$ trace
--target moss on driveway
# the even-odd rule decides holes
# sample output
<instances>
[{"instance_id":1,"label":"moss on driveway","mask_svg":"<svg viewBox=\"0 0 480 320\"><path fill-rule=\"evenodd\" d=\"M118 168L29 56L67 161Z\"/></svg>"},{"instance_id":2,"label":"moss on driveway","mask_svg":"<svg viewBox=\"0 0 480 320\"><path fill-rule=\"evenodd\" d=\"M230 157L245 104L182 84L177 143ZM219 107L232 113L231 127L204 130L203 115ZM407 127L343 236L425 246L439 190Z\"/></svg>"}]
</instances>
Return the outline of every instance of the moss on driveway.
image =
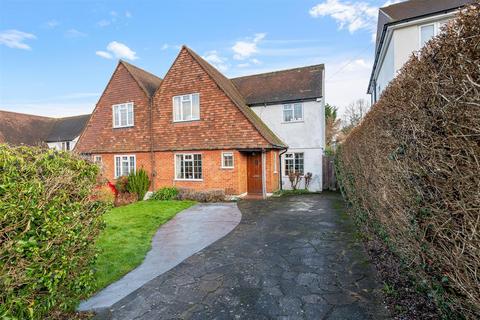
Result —
<instances>
[{"instance_id":1,"label":"moss on driveway","mask_svg":"<svg viewBox=\"0 0 480 320\"><path fill-rule=\"evenodd\" d=\"M99 253L95 268L96 270L96 290L102 289L109 284L117 280L140 264L151 247L151 240L158 228L172 218L179 212L195 204L193 201L161 201L151 200L138 202L127 206L115 208L106 213L104 217L106 223L106 227L100 235L96 243Z\"/></svg>"}]
</instances>

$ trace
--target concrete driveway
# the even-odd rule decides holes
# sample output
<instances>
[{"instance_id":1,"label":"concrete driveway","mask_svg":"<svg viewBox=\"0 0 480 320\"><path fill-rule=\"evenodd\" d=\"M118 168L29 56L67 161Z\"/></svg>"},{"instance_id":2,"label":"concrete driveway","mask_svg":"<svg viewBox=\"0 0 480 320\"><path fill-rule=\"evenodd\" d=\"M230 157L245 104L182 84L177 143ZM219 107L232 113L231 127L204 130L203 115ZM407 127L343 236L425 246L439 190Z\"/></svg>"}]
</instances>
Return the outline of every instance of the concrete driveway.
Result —
<instances>
[{"instance_id":1,"label":"concrete driveway","mask_svg":"<svg viewBox=\"0 0 480 320\"><path fill-rule=\"evenodd\" d=\"M350 218L344 213L342 200L337 193L324 193L319 195L311 195L277 198L264 201L240 201L239 206L243 216L239 225L225 237L190 257L174 268L152 280L114 305L108 310L97 316L101 319L319 319L381 319L389 317L379 295L380 286L359 240L354 237L354 229Z\"/></svg>"}]
</instances>

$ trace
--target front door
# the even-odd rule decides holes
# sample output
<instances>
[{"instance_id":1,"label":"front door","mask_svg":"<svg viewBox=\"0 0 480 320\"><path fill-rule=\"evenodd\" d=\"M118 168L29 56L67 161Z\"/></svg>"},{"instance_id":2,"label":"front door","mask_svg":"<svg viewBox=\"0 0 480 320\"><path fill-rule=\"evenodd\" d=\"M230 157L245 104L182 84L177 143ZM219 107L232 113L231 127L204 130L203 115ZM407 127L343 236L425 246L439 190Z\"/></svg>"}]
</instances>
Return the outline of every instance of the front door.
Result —
<instances>
[{"instance_id":1,"label":"front door","mask_svg":"<svg viewBox=\"0 0 480 320\"><path fill-rule=\"evenodd\" d=\"M262 194L262 160L260 152L249 154L247 164L247 190L249 194Z\"/></svg>"}]
</instances>

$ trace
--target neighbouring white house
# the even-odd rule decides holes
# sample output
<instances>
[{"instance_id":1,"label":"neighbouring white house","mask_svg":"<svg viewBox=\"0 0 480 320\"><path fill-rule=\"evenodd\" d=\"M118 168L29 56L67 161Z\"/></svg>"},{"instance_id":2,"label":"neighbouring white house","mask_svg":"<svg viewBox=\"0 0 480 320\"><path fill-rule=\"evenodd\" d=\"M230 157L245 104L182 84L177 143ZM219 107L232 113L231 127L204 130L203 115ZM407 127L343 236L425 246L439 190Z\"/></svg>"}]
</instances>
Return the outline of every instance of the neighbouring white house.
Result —
<instances>
[{"instance_id":1,"label":"neighbouring white house","mask_svg":"<svg viewBox=\"0 0 480 320\"><path fill-rule=\"evenodd\" d=\"M29 145L33 146L48 145L49 148L59 150L69 151L73 149L81 133L89 120L90 115L84 115L60 118L55 118L5 111L0 110L0 143L7 143L15 145Z\"/></svg>"},{"instance_id":2,"label":"neighbouring white house","mask_svg":"<svg viewBox=\"0 0 480 320\"><path fill-rule=\"evenodd\" d=\"M231 79L245 98L248 105L274 133L288 145L288 150L279 153L279 169L281 176L282 189L291 189L291 184L288 177L288 171L296 171L305 174L310 172L313 176L308 190L315 191L322 191L322 164L325 145L325 111L324 82L324 64L316 65ZM302 179L298 187L303 188L306 180Z\"/></svg>"},{"instance_id":3,"label":"neighbouring white house","mask_svg":"<svg viewBox=\"0 0 480 320\"><path fill-rule=\"evenodd\" d=\"M454 16L460 8L474 1L472 0L411 0L384 7L379 9L376 44L375 58L367 93L371 95L372 105L380 98L381 94L388 84L407 61L413 52L418 51L429 40L438 34L441 30L441 26Z\"/></svg>"}]
</instances>

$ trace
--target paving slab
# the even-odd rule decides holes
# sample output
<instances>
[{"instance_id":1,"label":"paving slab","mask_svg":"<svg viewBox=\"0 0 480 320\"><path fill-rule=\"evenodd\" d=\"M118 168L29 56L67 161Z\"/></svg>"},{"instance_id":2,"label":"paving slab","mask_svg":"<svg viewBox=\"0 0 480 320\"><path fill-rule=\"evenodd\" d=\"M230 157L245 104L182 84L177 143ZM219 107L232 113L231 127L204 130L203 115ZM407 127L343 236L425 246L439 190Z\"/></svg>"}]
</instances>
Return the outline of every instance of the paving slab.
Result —
<instances>
[{"instance_id":1,"label":"paving slab","mask_svg":"<svg viewBox=\"0 0 480 320\"><path fill-rule=\"evenodd\" d=\"M242 218L236 203L214 203L212 204L198 204L179 213L169 221L160 227L152 239L152 248L147 254L142 264L117 281L108 286L86 301L81 302L78 310L82 311L93 310L98 311L111 306L149 281L171 269L190 256L226 235L236 227ZM188 277L180 280L179 284L184 285L188 283Z\"/></svg>"},{"instance_id":2,"label":"paving slab","mask_svg":"<svg viewBox=\"0 0 480 320\"><path fill-rule=\"evenodd\" d=\"M97 319L287 319L383 319L390 318L380 292L382 287L360 241L355 235L355 228L351 219L345 212L345 205L339 194L327 192L319 194L284 197L262 201L242 200L238 205L242 213L242 222L226 236L186 259L174 268L150 281L112 306L97 315Z\"/></svg>"}]
</instances>

